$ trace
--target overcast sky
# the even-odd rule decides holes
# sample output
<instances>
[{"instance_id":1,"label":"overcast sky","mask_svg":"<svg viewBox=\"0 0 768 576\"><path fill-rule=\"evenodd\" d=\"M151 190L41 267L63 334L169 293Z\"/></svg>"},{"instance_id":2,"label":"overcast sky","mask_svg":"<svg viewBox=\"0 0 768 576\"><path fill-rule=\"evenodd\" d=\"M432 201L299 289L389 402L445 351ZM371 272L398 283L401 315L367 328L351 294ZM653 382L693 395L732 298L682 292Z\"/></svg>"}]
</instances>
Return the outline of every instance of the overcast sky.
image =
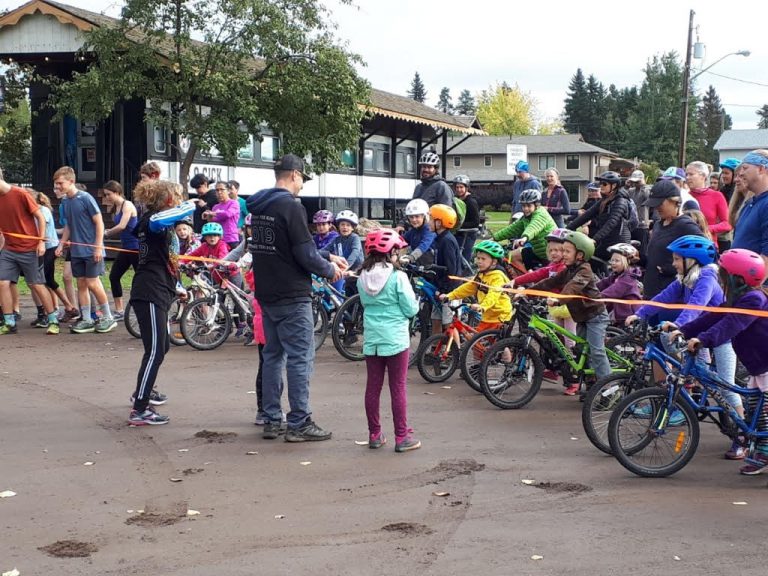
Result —
<instances>
[{"instance_id":1,"label":"overcast sky","mask_svg":"<svg viewBox=\"0 0 768 576\"><path fill-rule=\"evenodd\" d=\"M377 88L401 94L407 91L415 71L419 72L428 90L428 104L435 106L441 87L448 86L455 102L462 88L475 94L498 81L517 85L534 96L543 120L561 115L568 84L578 67L607 85L623 87L642 83L644 65L651 56L674 50L681 54L685 52L690 8L694 8L699 40L706 45L705 61L693 61L697 71L727 54L741 50L751 50L750 57L731 55L695 80L700 93L713 84L737 128L756 128L756 110L768 102L768 49L765 38L768 27L768 3L754 2L749 6L711 0L699 0L691 3L663 0L628 2L585 0L578 2L514 2L499 0L357 0L358 8L339 6L335 0L326 0L339 26L337 34L368 63L362 74ZM122 0L63 0L70 5L118 16ZM24 0L0 0L0 7L12 8L21 5ZM726 79L713 73L741 80Z\"/></svg>"}]
</instances>

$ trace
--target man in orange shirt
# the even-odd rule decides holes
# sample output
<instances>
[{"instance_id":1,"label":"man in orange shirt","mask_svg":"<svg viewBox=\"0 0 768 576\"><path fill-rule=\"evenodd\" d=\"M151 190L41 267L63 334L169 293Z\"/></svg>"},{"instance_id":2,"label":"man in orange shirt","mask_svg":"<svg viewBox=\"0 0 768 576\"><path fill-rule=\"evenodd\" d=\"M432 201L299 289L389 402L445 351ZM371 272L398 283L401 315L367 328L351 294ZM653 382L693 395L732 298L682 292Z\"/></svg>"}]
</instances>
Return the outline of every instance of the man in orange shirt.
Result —
<instances>
[{"instance_id":1,"label":"man in orange shirt","mask_svg":"<svg viewBox=\"0 0 768 576\"><path fill-rule=\"evenodd\" d=\"M0 335L13 334L17 332L16 319L13 313L12 297L10 284L18 280L20 273L24 275L28 285L38 298L48 317L48 334L59 334L58 319L49 294L44 284L43 262L42 258L45 253L45 238L46 223L43 215L34 199L22 188L10 185L0 178L0 266L0 305L4 312L4 323L0 328Z\"/></svg>"}]
</instances>

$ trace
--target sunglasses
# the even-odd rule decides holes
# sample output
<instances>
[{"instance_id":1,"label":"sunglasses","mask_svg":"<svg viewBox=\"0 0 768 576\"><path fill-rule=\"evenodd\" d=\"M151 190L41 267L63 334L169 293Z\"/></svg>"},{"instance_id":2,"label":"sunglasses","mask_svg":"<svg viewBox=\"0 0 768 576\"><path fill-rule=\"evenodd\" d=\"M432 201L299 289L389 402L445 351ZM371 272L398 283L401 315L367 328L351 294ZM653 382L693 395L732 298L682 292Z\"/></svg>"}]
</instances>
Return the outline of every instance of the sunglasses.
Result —
<instances>
[{"instance_id":1,"label":"sunglasses","mask_svg":"<svg viewBox=\"0 0 768 576\"><path fill-rule=\"evenodd\" d=\"M600 184L601 188L603 186L610 186L610 183L608 182L601 182Z\"/></svg>"},{"instance_id":2,"label":"sunglasses","mask_svg":"<svg viewBox=\"0 0 768 576\"><path fill-rule=\"evenodd\" d=\"M218 187L214 190L219 191L226 191L229 189L227 188L220 188Z\"/></svg>"}]
</instances>

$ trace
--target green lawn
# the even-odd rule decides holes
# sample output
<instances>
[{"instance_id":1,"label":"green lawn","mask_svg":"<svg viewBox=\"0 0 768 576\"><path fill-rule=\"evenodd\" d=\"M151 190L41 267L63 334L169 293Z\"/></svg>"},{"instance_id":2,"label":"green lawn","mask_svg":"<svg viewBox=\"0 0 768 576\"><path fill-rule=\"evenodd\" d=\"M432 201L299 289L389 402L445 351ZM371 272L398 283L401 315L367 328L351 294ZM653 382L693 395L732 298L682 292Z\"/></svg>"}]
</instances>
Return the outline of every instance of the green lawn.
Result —
<instances>
[{"instance_id":1,"label":"green lawn","mask_svg":"<svg viewBox=\"0 0 768 576\"><path fill-rule=\"evenodd\" d=\"M486 226L490 231L494 233L508 224L511 216L509 212L486 212Z\"/></svg>"},{"instance_id":2,"label":"green lawn","mask_svg":"<svg viewBox=\"0 0 768 576\"><path fill-rule=\"evenodd\" d=\"M106 267L105 274L101 277L107 294L111 297L111 285L109 279L109 275L113 262L111 259L106 262ZM121 281L124 291L129 290L133 280L134 272L132 268L130 268L123 276ZM59 284L63 285L62 277L63 275L64 260L61 258L56 260L56 278ZM20 277L18 285L20 294L27 295L30 293L29 289L24 279Z\"/></svg>"}]
</instances>

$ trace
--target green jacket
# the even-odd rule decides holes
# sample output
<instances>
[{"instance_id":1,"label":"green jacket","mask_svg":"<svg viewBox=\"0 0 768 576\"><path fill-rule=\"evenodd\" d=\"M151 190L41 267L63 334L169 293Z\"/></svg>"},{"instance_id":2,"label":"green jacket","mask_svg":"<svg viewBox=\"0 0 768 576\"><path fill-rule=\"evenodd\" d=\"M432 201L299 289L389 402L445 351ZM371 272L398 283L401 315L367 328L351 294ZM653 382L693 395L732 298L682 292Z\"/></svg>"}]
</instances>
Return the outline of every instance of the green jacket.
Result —
<instances>
[{"instance_id":1,"label":"green jacket","mask_svg":"<svg viewBox=\"0 0 768 576\"><path fill-rule=\"evenodd\" d=\"M524 217L519 220L500 230L493 235L493 239L497 241L508 239L517 239L522 237L526 237L531 245L534 252L537 257L543 260L547 260L547 242L546 237L556 226L555 222L545 207L540 206L528 217Z\"/></svg>"}]
</instances>

